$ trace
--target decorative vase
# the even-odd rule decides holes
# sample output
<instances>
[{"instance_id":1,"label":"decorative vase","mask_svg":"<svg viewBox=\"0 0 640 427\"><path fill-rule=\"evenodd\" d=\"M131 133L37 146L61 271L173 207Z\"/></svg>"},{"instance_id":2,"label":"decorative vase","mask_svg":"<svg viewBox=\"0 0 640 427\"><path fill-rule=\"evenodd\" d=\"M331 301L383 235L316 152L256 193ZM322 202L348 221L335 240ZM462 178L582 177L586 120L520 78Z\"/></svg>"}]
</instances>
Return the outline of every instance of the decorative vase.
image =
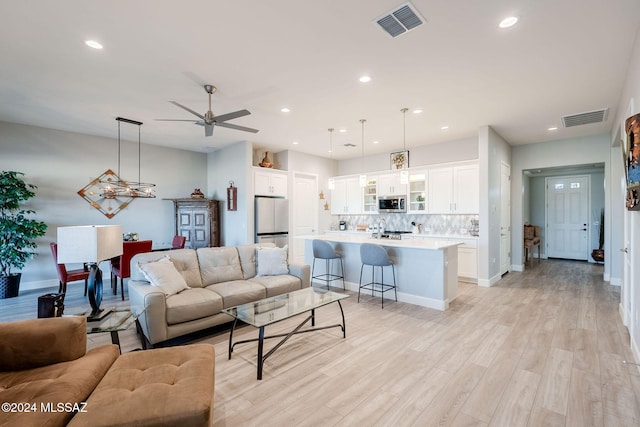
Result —
<instances>
[{"instance_id":1,"label":"decorative vase","mask_svg":"<svg viewBox=\"0 0 640 427\"><path fill-rule=\"evenodd\" d=\"M268 152L265 152L264 158L262 160L259 164L260 167L268 168L272 168L273 166L273 164L269 156Z\"/></svg>"},{"instance_id":2,"label":"decorative vase","mask_svg":"<svg viewBox=\"0 0 640 427\"><path fill-rule=\"evenodd\" d=\"M21 273L17 273L6 276L0 276L0 299L3 299L17 297L19 293L19 288L21 277Z\"/></svg>"}]
</instances>

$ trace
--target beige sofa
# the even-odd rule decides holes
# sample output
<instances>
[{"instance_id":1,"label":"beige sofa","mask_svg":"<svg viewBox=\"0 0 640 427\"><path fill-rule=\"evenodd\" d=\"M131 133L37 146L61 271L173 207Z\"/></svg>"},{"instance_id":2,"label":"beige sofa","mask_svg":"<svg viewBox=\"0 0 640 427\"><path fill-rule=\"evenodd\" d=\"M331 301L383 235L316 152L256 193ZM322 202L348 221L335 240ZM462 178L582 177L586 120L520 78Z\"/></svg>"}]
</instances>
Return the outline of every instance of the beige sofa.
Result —
<instances>
[{"instance_id":1,"label":"beige sofa","mask_svg":"<svg viewBox=\"0 0 640 427\"><path fill-rule=\"evenodd\" d=\"M308 287L310 283L310 269L307 264L288 263L288 274L270 275L257 275L258 271L264 269L257 266L258 252L262 247L272 248L274 244L251 244L249 245L194 249L184 249L138 254L131 259L131 275L128 284L130 302L132 309L142 313L139 318L141 328L149 344L154 345L170 339L232 321L232 317L220 311L223 309ZM152 286L145 275L140 269L140 265L159 260L164 257L168 257L185 281L189 288L168 296L156 286Z\"/></svg>"}]
</instances>

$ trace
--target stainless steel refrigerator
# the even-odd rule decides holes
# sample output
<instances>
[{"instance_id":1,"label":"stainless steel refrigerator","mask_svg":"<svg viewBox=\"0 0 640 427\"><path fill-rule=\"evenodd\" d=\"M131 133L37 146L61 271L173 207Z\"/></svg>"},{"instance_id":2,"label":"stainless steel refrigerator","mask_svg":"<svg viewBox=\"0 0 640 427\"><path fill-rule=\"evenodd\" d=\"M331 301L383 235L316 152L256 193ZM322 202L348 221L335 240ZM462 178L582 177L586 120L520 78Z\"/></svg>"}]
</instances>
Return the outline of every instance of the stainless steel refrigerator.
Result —
<instances>
[{"instance_id":1,"label":"stainless steel refrigerator","mask_svg":"<svg viewBox=\"0 0 640 427\"><path fill-rule=\"evenodd\" d=\"M255 242L260 243L270 242L275 243L279 247L283 247L288 244L288 200L282 198L260 197L255 197Z\"/></svg>"}]
</instances>

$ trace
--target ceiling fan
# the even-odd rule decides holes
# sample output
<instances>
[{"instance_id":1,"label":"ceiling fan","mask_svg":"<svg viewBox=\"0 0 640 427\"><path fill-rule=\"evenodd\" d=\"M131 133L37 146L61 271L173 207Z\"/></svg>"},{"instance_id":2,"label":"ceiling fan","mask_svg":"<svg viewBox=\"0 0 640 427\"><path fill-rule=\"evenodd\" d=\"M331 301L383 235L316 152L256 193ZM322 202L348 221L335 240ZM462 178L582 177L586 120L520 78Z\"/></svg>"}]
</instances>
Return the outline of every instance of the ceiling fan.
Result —
<instances>
[{"instance_id":1,"label":"ceiling fan","mask_svg":"<svg viewBox=\"0 0 640 427\"><path fill-rule=\"evenodd\" d=\"M214 126L218 126L238 130L255 133L258 133L257 129L226 123L229 119L230 120L252 114L248 110L244 109L230 113L215 116L211 109L211 95L216 91L216 87L212 85L207 84L203 86L209 97L209 110L203 115L175 101L168 101L171 103L183 109L200 118L200 120L168 119L155 119L159 121L187 121L192 122L205 128L205 136L212 136L213 134Z\"/></svg>"}]
</instances>

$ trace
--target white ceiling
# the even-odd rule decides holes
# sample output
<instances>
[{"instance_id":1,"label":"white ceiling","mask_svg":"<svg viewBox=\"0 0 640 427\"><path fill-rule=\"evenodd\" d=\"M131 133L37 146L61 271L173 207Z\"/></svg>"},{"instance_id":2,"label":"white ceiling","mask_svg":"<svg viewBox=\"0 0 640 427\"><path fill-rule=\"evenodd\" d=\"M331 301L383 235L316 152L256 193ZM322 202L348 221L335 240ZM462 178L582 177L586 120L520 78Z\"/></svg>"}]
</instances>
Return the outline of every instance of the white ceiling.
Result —
<instances>
[{"instance_id":1,"label":"white ceiling","mask_svg":"<svg viewBox=\"0 0 640 427\"><path fill-rule=\"evenodd\" d=\"M210 151L244 139L276 152L288 148L328 158L329 128L346 128L346 133L334 132L334 159L361 156L361 118L365 118L365 155L393 151L403 148L403 107L425 109L421 115L406 114L406 147L476 137L479 126L490 125L513 145L610 132L640 18L640 0L415 0L411 1L428 23L394 40L371 21L401 4L404 0L214 0L150 1L25 0L0 2L0 120L115 138L117 133L116 115L143 122L141 142L198 151ZM203 83L213 84L219 89L213 98L213 111L218 115L246 108L253 114L229 123L261 129L256 135L217 127L213 137L205 137L203 128L187 122L159 122L153 118L192 119L189 113L167 102L172 99L204 114L208 105ZM608 122L562 129L561 116L610 107ZM517 14L520 23L509 29L498 29L500 19ZM105 46L100 52L84 45L86 39L95 39ZM365 73L373 79L365 85L357 80ZM286 114L279 111L285 105L292 110ZM356 148L342 147L350 141Z\"/></svg>"}]
</instances>

